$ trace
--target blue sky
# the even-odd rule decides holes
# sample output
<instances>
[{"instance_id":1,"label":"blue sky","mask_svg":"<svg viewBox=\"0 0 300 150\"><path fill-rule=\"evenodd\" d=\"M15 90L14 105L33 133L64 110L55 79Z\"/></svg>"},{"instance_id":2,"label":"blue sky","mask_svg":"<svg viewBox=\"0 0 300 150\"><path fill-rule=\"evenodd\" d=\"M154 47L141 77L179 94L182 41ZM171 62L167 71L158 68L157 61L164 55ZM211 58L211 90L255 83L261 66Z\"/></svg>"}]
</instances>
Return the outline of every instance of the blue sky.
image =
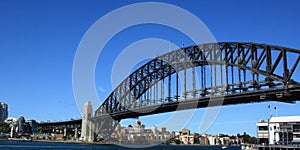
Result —
<instances>
[{"instance_id":1,"label":"blue sky","mask_svg":"<svg viewBox=\"0 0 300 150\"><path fill-rule=\"evenodd\" d=\"M72 92L72 66L77 47L84 34L98 19L111 11L123 6L137 2L145 1L74 1L68 0L60 1L56 0L36 1L9 0L0 2L0 67L1 71L0 82L0 101L7 103L9 107L9 116L16 117L23 115L27 119L35 119L39 121L56 120L62 120L81 117ZM235 41L264 43L300 49L300 15L299 4L298 0L290 1L258 1L219 1L215 0L209 1L181 1L158 1L176 5L191 12L204 22L213 34L217 41ZM101 58L106 58L98 61L95 76L98 95L100 100L104 100L112 90L110 75L113 62L123 48L136 41L145 38L159 38L172 41L179 46L181 42L189 43L187 39L171 29L161 26L144 25L130 28L122 32L111 40L104 49ZM228 106L223 107L215 123L207 132L215 134L220 132L230 134L248 132L252 135L256 134L255 122L267 118L269 114L268 105L277 106L279 115L299 115L300 103L290 104L268 102L263 103ZM139 118L148 127L158 124L171 115L170 113ZM198 109L187 127L194 132L199 131L199 126L204 109ZM121 122L125 124L133 123L133 120Z\"/></svg>"}]
</instances>

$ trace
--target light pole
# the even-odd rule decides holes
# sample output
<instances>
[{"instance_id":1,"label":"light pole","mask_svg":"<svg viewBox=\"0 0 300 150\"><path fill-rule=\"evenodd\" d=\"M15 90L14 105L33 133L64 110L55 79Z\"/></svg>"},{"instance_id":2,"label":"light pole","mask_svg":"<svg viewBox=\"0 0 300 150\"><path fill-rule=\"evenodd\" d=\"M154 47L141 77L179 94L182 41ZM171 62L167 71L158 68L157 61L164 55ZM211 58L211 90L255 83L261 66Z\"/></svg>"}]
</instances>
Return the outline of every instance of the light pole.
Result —
<instances>
[{"instance_id":1,"label":"light pole","mask_svg":"<svg viewBox=\"0 0 300 150\"><path fill-rule=\"evenodd\" d=\"M274 108L275 112L275 116L277 116L277 107L275 106Z\"/></svg>"},{"instance_id":2,"label":"light pole","mask_svg":"<svg viewBox=\"0 0 300 150\"><path fill-rule=\"evenodd\" d=\"M267 140L268 143L268 147L270 144L270 133L269 122L271 117L268 118L268 123L267 127L268 131L268 142Z\"/></svg>"},{"instance_id":3,"label":"light pole","mask_svg":"<svg viewBox=\"0 0 300 150\"><path fill-rule=\"evenodd\" d=\"M270 108L272 107L269 105L268 106L270 113L270 115L268 119L268 126L267 124L268 132L268 147L270 144L270 128L269 125L270 127L269 123L270 125L270 120L272 116L272 113Z\"/></svg>"}]
</instances>

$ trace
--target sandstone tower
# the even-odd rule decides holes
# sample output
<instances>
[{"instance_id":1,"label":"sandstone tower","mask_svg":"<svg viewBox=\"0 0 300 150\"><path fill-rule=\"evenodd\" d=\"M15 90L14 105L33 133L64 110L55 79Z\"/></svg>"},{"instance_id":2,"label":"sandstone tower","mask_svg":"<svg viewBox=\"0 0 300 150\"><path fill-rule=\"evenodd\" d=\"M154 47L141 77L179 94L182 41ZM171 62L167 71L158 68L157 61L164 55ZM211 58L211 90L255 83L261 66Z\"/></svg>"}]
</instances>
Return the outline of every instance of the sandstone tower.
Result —
<instances>
[{"instance_id":1,"label":"sandstone tower","mask_svg":"<svg viewBox=\"0 0 300 150\"><path fill-rule=\"evenodd\" d=\"M90 101L89 101L84 104L84 106L82 116L82 125L81 134L81 138L83 141L87 141L92 142L93 140L94 134L93 129L93 125L91 120L90 119L92 116L92 105Z\"/></svg>"}]
</instances>

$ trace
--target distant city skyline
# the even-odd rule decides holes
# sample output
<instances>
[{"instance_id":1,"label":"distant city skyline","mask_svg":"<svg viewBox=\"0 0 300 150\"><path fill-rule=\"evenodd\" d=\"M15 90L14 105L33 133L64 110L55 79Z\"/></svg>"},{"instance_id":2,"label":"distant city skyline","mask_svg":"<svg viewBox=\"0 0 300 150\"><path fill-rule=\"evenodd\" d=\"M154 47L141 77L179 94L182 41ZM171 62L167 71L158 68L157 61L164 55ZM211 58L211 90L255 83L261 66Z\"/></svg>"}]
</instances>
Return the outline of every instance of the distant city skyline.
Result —
<instances>
[{"instance_id":1,"label":"distant city skyline","mask_svg":"<svg viewBox=\"0 0 300 150\"><path fill-rule=\"evenodd\" d=\"M0 101L9 105L8 116L17 118L21 116L39 121L45 121L64 120L72 118L81 118L81 114L74 98L72 86L72 70L75 53L80 42L87 30L100 18L106 14L118 8L131 4L145 1L78 1L74 2L68 1L0 1L0 16L1 20L0 31L0 65L1 71L0 84ZM174 1L164 0L159 2L169 3L185 9L197 16L211 31L217 41L234 41L263 43L293 48L300 49L300 33L299 0L285 2L281 1L224 1ZM170 41L180 48L183 43L187 46L192 44L189 39L177 31L166 27L148 24L143 26L136 26L122 31L109 42L105 47L99 58L95 72L95 83L100 105L112 90L111 71L114 61L122 50L135 41L147 38L159 38ZM271 109L273 117L277 113L273 108L276 107L278 116L299 115L300 102L294 104L274 102L265 102L260 103L223 106L215 122L206 133L214 134L222 133L231 135L246 132L254 136L256 135L256 122L268 119ZM175 113L168 113L142 117L139 119L148 127L155 125L160 125ZM199 132L199 128L205 109L197 109L191 119L185 127L190 129L192 133ZM122 125L134 124L133 119L121 121ZM93 103L93 111L100 106ZM182 130L173 128L169 130ZM270 104L272 109L267 108ZM172 51L176 47L171 47ZM125 77L128 75L119 75Z\"/></svg>"}]
</instances>

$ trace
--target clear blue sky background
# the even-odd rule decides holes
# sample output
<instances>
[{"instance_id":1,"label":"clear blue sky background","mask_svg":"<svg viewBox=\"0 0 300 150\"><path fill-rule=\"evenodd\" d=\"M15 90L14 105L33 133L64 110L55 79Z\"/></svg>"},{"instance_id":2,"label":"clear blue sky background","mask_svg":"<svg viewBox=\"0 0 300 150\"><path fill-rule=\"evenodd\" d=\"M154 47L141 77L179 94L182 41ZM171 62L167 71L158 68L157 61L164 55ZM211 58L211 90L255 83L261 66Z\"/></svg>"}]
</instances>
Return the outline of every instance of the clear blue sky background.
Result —
<instances>
[{"instance_id":1,"label":"clear blue sky background","mask_svg":"<svg viewBox=\"0 0 300 150\"><path fill-rule=\"evenodd\" d=\"M77 118L81 116L74 100L72 88L72 66L77 47L82 37L92 24L105 14L120 7L140 1L83 1L63 0L25 1L7 0L0 3L0 101L7 103L9 107L9 116L16 117L23 115L27 119L35 119L39 121L56 120L63 120L71 118ZM194 14L206 24L218 41L247 41L277 45L300 49L300 12L299 8L300 2L296 0L286 1L273 0L265 1L256 0L248 1L231 0L227 1L208 0L192 1L181 1L163 1L183 8ZM268 105L278 106L278 115L300 115L300 103L290 104L267 102L263 103L229 106L223 107L215 123L207 132L212 134L219 133L234 134L246 131L252 135L256 135L255 122L263 119L267 119L269 114ZM99 60L96 72L96 84L100 100L104 100L112 90L110 79L110 68L115 58L119 53L118 49L126 47L133 42L144 38L153 37L174 41L180 43L182 39L176 37L172 30L157 26L152 28L148 26L143 26L130 29L116 37L106 48L103 54L107 59ZM142 117L141 121L148 127L161 122L171 114L161 114L148 117ZM193 132L199 131L199 126L204 109L199 108L188 126ZM142 35L127 36L138 31L144 31ZM124 125L133 124L133 120L124 121ZM122 37L127 37L126 41L122 41ZM171 34L161 34L162 31Z\"/></svg>"}]
</instances>

